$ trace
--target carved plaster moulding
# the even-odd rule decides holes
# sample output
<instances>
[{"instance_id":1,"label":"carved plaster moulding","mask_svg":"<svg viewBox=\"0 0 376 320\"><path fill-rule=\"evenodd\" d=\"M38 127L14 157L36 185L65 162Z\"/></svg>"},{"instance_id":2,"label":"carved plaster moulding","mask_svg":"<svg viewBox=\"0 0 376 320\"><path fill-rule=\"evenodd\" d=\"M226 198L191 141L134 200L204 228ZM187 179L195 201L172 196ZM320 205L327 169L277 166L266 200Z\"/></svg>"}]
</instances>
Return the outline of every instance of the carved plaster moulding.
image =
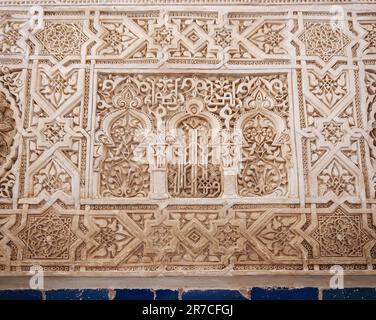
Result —
<instances>
[{"instance_id":1,"label":"carved plaster moulding","mask_svg":"<svg viewBox=\"0 0 376 320\"><path fill-rule=\"evenodd\" d=\"M271 280L299 276L330 276L331 265L339 265L352 275L374 277L376 268L376 66L375 45L376 5L373 1L255 0L201 1L147 0L59 1L5 0L0 3L0 276L26 276L32 266L41 265L47 276L88 276L137 278L143 281L152 278L199 276L203 287L209 278L250 277L262 274ZM345 11L340 23L333 23L328 4L340 4ZM38 4L38 11L32 17L28 8ZM303 4L315 4L310 11Z\"/></svg>"}]
</instances>

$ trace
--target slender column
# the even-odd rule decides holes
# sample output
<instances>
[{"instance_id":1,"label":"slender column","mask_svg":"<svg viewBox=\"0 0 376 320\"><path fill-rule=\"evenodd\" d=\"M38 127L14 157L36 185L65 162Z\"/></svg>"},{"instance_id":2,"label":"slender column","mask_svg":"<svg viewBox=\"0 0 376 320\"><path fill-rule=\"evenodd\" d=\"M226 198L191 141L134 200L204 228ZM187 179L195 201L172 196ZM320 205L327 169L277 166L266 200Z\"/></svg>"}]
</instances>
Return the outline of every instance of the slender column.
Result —
<instances>
[{"instance_id":1,"label":"slender column","mask_svg":"<svg viewBox=\"0 0 376 320\"><path fill-rule=\"evenodd\" d=\"M150 199L164 199L168 198L167 178L166 157L166 142L165 135L166 137L165 126L161 116L157 114L157 130L153 137L152 146L150 153L152 157L150 173L151 179L151 188Z\"/></svg>"},{"instance_id":2,"label":"slender column","mask_svg":"<svg viewBox=\"0 0 376 320\"><path fill-rule=\"evenodd\" d=\"M239 135L239 132L232 132L229 130L223 130L221 133L221 151L223 167L223 198L233 198L237 197L236 187L237 185L237 178L239 167L240 161L240 157L241 135Z\"/></svg>"},{"instance_id":3,"label":"slender column","mask_svg":"<svg viewBox=\"0 0 376 320\"><path fill-rule=\"evenodd\" d=\"M223 186L224 188L223 193L223 197L226 198L232 198L237 197L236 189L237 177L238 168L236 167L226 167L224 168L223 169L223 177L224 181Z\"/></svg>"},{"instance_id":4,"label":"slender column","mask_svg":"<svg viewBox=\"0 0 376 320\"><path fill-rule=\"evenodd\" d=\"M151 169L151 189L150 198L153 199L164 199L168 198L167 181L167 172L166 168L155 168Z\"/></svg>"}]
</instances>

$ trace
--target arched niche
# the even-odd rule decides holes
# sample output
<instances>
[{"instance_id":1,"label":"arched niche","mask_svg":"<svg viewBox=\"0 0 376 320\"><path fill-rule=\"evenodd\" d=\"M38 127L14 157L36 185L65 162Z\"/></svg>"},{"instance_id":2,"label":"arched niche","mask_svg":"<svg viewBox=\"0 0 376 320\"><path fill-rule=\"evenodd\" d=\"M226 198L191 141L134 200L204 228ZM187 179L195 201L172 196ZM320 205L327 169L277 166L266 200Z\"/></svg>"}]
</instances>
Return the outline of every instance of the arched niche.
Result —
<instances>
[{"instance_id":1,"label":"arched niche","mask_svg":"<svg viewBox=\"0 0 376 320\"><path fill-rule=\"evenodd\" d=\"M172 117L168 123L169 140L173 142L169 145L168 164L168 190L171 197L188 197L192 198L215 197L219 197L222 192L222 175L220 161L220 146L218 140L220 129L220 122L211 114L203 111L203 101L199 99L192 99L187 102L185 112L181 112Z\"/></svg>"},{"instance_id":2,"label":"arched niche","mask_svg":"<svg viewBox=\"0 0 376 320\"><path fill-rule=\"evenodd\" d=\"M100 138L103 144L102 155L99 166L100 176L100 180L99 191L101 196L114 197L147 197L150 190L150 180L149 165L147 155L147 149L142 146L143 139L151 129L152 125L147 115L139 111L127 107L125 110L120 110L107 115L103 122Z\"/></svg>"},{"instance_id":3,"label":"arched niche","mask_svg":"<svg viewBox=\"0 0 376 320\"><path fill-rule=\"evenodd\" d=\"M288 160L284 158L284 154L282 145L280 141L285 128L283 120L277 114L260 107L252 111L245 113L240 117L235 125L236 130L241 134L241 157L240 166L237 178L237 191L238 195L246 197L275 196L282 196L287 192L288 174L287 166Z\"/></svg>"}]
</instances>

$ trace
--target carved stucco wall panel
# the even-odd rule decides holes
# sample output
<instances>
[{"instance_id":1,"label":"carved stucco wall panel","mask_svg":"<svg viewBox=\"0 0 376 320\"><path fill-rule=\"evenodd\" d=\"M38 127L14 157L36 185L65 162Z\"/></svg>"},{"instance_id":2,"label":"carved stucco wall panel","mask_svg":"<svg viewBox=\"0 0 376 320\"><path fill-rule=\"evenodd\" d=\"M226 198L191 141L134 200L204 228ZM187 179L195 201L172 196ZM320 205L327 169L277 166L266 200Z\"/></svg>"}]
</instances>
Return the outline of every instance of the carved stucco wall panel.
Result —
<instances>
[{"instance_id":1,"label":"carved stucco wall panel","mask_svg":"<svg viewBox=\"0 0 376 320\"><path fill-rule=\"evenodd\" d=\"M242 275L273 270L292 274L328 270L334 263L359 274L373 274L376 267L376 213L375 209L376 173L376 7L371 3L366 9L355 5L343 5L344 18L336 25L327 7L317 5L311 12L298 5L261 7L241 6L146 7L134 5L129 8L87 7L83 5L77 10L46 5L43 9L41 28L31 27L28 6L12 8L18 1L8 0L8 7L0 7L0 269L4 274L25 275L33 265L41 265L48 274L70 272L84 275L98 270L101 274L148 275Z\"/></svg>"}]
</instances>

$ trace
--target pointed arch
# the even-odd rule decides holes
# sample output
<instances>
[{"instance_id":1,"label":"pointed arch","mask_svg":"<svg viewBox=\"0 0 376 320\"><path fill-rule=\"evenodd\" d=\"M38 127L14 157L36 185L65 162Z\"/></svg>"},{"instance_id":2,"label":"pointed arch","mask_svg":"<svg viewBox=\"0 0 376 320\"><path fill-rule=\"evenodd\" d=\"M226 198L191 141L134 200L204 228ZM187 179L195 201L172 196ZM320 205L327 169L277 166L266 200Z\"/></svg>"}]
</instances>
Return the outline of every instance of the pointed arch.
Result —
<instances>
[{"instance_id":1,"label":"pointed arch","mask_svg":"<svg viewBox=\"0 0 376 320\"><path fill-rule=\"evenodd\" d=\"M235 126L241 133L242 138L241 155L241 167L237 179L237 191L239 195L248 197L274 195L283 196L287 191L288 175L287 164L288 160L284 157L283 146L279 140L284 131L284 125L283 120L273 113L261 108L257 108L253 112L249 112L240 117Z\"/></svg>"},{"instance_id":2,"label":"pointed arch","mask_svg":"<svg viewBox=\"0 0 376 320\"><path fill-rule=\"evenodd\" d=\"M203 111L203 102L198 99L192 99L186 103L186 112L180 112L170 119L168 126L169 130L172 134L173 140L172 151L169 157L168 172L168 190L171 196L176 197L195 197L199 198L208 197L217 197L221 195L222 191L222 176L220 164L220 145L216 143L220 130L220 122L212 115Z\"/></svg>"},{"instance_id":3,"label":"pointed arch","mask_svg":"<svg viewBox=\"0 0 376 320\"><path fill-rule=\"evenodd\" d=\"M103 151L103 155L100 165L100 193L102 196L123 197L147 197L150 189L150 182L149 165L147 161L146 151L140 147L140 138L153 128L148 116L139 111L128 108L109 114L103 122L102 137L102 141L105 141Z\"/></svg>"}]
</instances>

